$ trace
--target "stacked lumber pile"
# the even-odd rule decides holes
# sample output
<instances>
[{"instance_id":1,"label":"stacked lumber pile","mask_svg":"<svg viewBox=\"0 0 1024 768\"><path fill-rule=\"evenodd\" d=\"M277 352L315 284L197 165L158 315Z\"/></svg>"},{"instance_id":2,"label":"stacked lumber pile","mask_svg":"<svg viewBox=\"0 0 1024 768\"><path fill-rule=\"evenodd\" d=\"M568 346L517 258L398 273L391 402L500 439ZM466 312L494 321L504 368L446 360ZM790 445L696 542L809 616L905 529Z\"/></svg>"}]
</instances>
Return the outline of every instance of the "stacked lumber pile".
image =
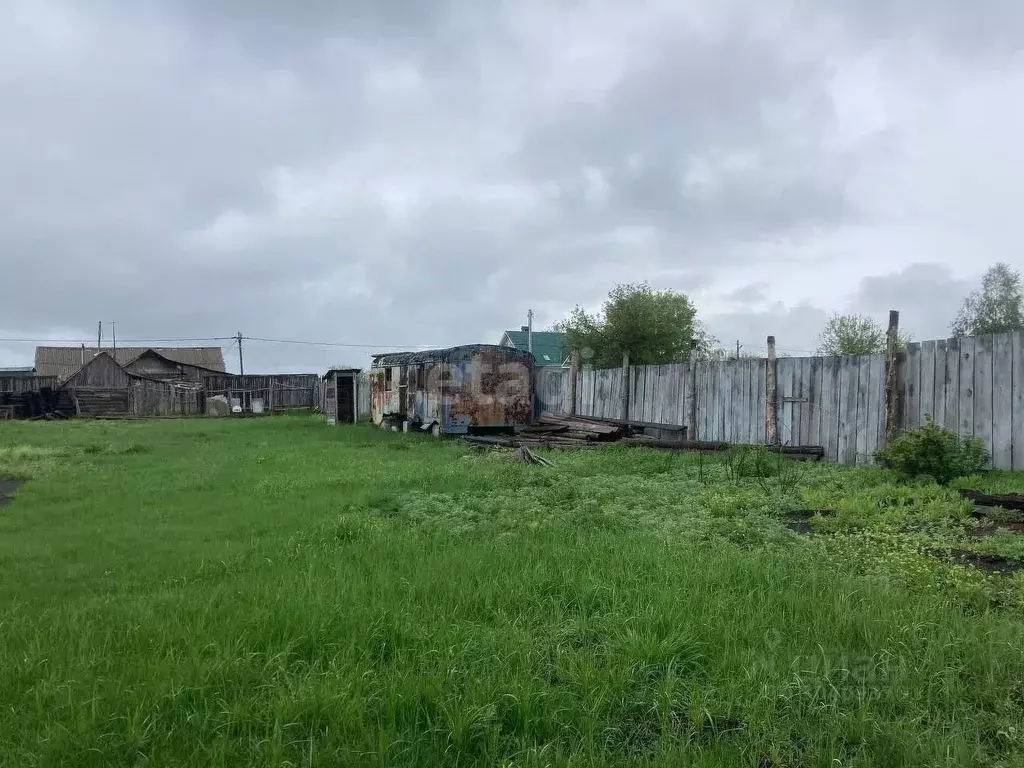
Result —
<instances>
[{"instance_id":1,"label":"stacked lumber pile","mask_svg":"<svg viewBox=\"0 0 1024 768\"><path fill-rule=\"evenodd\" d=\"M586 442L592 441L607 442L616 441L627 435L627 429L623 426L600 420L575 416L545 415L538 418L535 425L522 428L518 435L525 440L538 440L543 441L551 438L562 440Z\"/></svg>"},{"instance_id":2,"label":"stacked lumber pile","mask_svg":"<svg viewBox=\"0 0 1024 768\"><path fill-rule=\"evenodd\" d=\"M527 446L539 446L565 448L581 448L596 447L601 443L612 442L622 439L627 433L627 427L593 419L555 415L546 415L537 419L535 424L520 428L514 436L465 436L462 440L474 444L512 447Z\"/></svg>"},{"instance_id":3,"label":"stacked lumber pile","mask_svg":"<svg viewBox=\"0 0 1024 768\"><path fill-rule=\"evenodd\" d=\"M642 422L635 422L563 415L543 415L536 420L535 424L518 429L515 435L499 436L464 436L462 440L472 444L488 446L513 447L596 448L608 443L615 442L669 451L723 452L738 446L723 442L684 440L669 440L643 435L644 428L652 426L664 427L665 432L683 428L670 425L649 425ZM824 457L824 449L819 446L761 446L767 450L780 453L789 458L816 461Z\"/></svg>"}]
</instances>

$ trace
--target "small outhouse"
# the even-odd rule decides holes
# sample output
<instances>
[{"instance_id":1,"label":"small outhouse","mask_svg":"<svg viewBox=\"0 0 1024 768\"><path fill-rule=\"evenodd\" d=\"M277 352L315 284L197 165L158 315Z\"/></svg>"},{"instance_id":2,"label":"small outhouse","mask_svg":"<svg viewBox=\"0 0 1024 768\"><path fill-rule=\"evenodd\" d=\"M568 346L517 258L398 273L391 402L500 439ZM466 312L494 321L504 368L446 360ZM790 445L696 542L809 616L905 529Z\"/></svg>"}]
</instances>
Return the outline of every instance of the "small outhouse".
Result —
<instances>
[{"instance_id":1,"label":"small outhouse","mask_svg":"<svg viewBox=\"0 0 1024 768\"><path fill-rule=\"evenodd\" d=\"M330 368L324 376L324 396L323 412L328 424L354 424L358 422L359 384L360 369L354 368Z\"/></svg>"}]
</instances>

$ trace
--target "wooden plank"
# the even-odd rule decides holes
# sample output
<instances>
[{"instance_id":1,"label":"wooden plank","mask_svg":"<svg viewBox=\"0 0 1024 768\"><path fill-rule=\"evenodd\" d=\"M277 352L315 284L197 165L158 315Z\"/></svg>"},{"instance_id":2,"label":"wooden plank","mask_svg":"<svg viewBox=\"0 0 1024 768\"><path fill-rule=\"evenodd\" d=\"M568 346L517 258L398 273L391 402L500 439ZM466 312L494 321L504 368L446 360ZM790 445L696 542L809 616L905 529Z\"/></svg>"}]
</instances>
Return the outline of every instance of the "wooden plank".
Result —
<instances>
[{"instance_id":1,"label":"wooden plank","mask_svg":"<svg viewBox=\"0 0 1024 768\"><path fill-rule=\"evenodd\" d=\"M629 414L631 419L643 420L643 395L646 378L646 369L642 366L633 366L630 371L631 389L631 394Z\"/></svg>"},{"instance_id":2,"label":"wooden plank","mask_svg":"<svg viewBox=\"0 0 1024 768\"><path fill-rule=\"evenodd\" d=\"M946 349L945 368L943 380L944 397L945 401L943 426L951 431L958 432L959 428L959 375L961 355L960 339L955 338L946 340Z\"/></svg>"},{"instance_id":3,"label":"wooden plank","mask_svg":"<svg viewBox=\"0 0 1024 768\"><path fill-rule=\"evenodd\" d=\"M623 376L621 367L617 369L613 368L602 371L600 375L601 385L604 392L601 410L602 416L606 418L621 416L621 411Z\"/></svg>"},{"instance_id":4,"label":"wooden plank","mask_svg":"<svg viewBox=\"0 0 1024 768\"><path fill-rule=\"evenodd\" d=\"M730 364L731 374L731 406L728 418L730 429L731 441L737 443L745 443L745 436L743 430L743 421L741 415L745 406L745 402L743 398L743 376L745 367L742 360L738 360Z\"/></svg>"},{"instance_id":5,"label":"wooden plank","mask_svg":"<svg viewBox=\"0 0 1024 768\"><path fill-rule=\"evenodd\" d=\"M926 341L921 344L920 361L920 384L919 401L921 424L925 423L927 418L934 418L935 413L934 404L936 349L936 341Z\"/></svg>"},{"instance_id":6,"label":"wooden plank","mask_svg":"<svg viewBox=\"0 0 1024 768\"><path fill-rule=\"evenodd\" d=\"M798 401L800 397L800 389L802 362L801 358L789 358L790 378L790 395L792 399L791 406L790 441L790 445L800 445L800 439L802 406Z\"/></svg>"},{"instance_id":7,"label":"wooden plank","mask_svg":"<svg viewBox=\"0 0 1024 768\"><path fill-rule=\"evenodd\" d=\"M960 341L959 390L959 435L966 436L974 436L974 391L975 339L970 337L962 337Z\"/></svg>"},{"instance_id":8,"label":"wooden plank","mask_svg":"<svg viewBox=\"0 0 1024 768\"><path fill-rule=\"evenodd\" d=\"M707 373L708 363L704 361L695 362L694 381L696 402L696 414L697 426L695 432L688 437L696 437L702 440L708 437L708 384Z\"/></svg>"},{"instance_id":9,"label":"wooden plank","mask_svg":"<svg viewBox=\"0 0 1024 768\"><path fill-rule=\"evenodd\" d=\"M587 406L582 412L588 416L597 416L599 406L597 400L597 372L594 368L587 372L585 390L587 397Z\"/></svg>"},{"instance_id":10,"label":"wooden plank","mask_svg":"<svg viewBox=\"0 0 1024 768\"><path fill-rule=\"evenodd\" d=\"M724 366L722 362L715 362L713 373L713 388L712 392L714 399L714 422L712 429L716 439L720 441L725 441L723 414L726 407L727 397L727 391Z\"/></svg>"},{"instance_id":11,"label":"wooden plank","mask_svg":"<svg viewBox=\"0 0 1024 768\"><path fill-rule=\"evenodd\" d=\"M760 359L755 367L756 378L755 383L755 390L756 398L755 405L756 413L753 427L755 434L755 443L766 443L766 434L765 430L767 403L766 393L767 359Z\"/></svg>"},{"instance_id":12,"label":"wooden plank","mask_svg":"<svg viewBox=\"0 0 1024 768\"><path fill-rule=\"evenodd\" d=\"M756 414L755 401L756 394L755 387L756 377L755 360L745 359L742 363L742 402L741 406L742 428L742 438L744 443L751 444L758 441L753 427Z\"/></svg>"},{"instance_id":13,"label":"wooden plank","mask_svg":"<svg viewBox=\"0 0 1024 768\"><path fill-rule=\"evenodd\" d=\"M884 444L885 422L884 418L885 406L885 354L871 356L871 361L869 378L870 382L869 396L870 400L869 409L869 431L868 450L872 463L875 454Z\"/></svg>"},{"instance_id":14,"label":"wooden plank","mask_svg":"<svg viewBox=\"0 0 1024 768\"><path fill-rule=\"evenodd\" d=\"M659 389L657 393L657 401L655 413L657 423L665 424L670 423L671 415L670 404L675 382L671 365L662 365L659 375Z\"/></svg>"},{"instance_id":15,"label":"wooden plank","mask_svg":"<svg viewBox=\"0 0 1024 768\"><path fill-rule=\"evenodd\" d=\"M821 357L821 386L819 392L819 443L825 450L825 459L834 462L836 459L834 455L830 454L829 445L830 438L833 433L831 404L833 372L834 366L832 357Z\"/></svg>"},{"instance_id":16,"label":"wooden plank","mask_svg":"<svg viewBox=\"0 0 1024 768\"><path fill-rule=\"evenodd\" d=\"M719 440L726 441L725 426L725 414L728 408L729 392L728 372L725 363L716 363L716 387L715 391L716 399L716 411L715 415L716 423L716 430Z\"/></svg>"},{"instance_id":17,"label":"wooden plank","mask_svg":"<svg viewBox=\"0 0 1024 768\"><path fill-rule=\"evenodd\" d=\"M793 368L793 358L777 358L777 380L779 405L778 412L778 427L780 443L784 445L795 445L795 436L793 430L793 423L794 409L792 400L794 375Z\"/></svg>"},{"instance_id":18,"label":"wooden plank","mask_svg":"<svg viewBox=\"0 0 1024 768\"><path fill-rule=\"evenodd\" d=\"M809 358L808 387L807 391L808 403L807 421L808 425L806 440L808 445L821 445L821 400L823 359L819 357Z\"/></svg>"},{"instance_id":19,"label":"wooden plank","mask_svg":"<svg viewBox=\"0 0 1024 768\"><path fill-rule=\"evenodd\" d=\"M646 390L647 401L645 409L651 423L656 423L661 420L657 412L658 398L657 394L663 384L661 380L661 371L660 366L654 365L648 367L648 378Z\"/></svg>"},{"instance_id":20,"label":"wooden plank","mask_svg":"<svg viewBox=\"0 0 1024 768\"><path fill-rule=\"evenodd\" d=\"M643 374L643 383L642 388L637 390L639 419L646 422L651 422L652 418L651 399L650 394L656 374L652 366L642 366Z\"/></svg>"},{"instance_id":21,"label":"wooden plank","mask_svg":"<svg viewBox=\"0 0 1024 768\"><path fill-rule=\"evenodd\" d=\"M864 355L855 358L858 368L856 397L857 397L855 421L856 425L855 442L855 462L859 464L870 463L871 459L869 452L869 434L874 425L870 419L871 371L871 356Z\"/></svg>"},{"instance_id":22,"label":"wooden plank","mask_svg":"<svg viewBox=\"0 0 1024 768\"><path fill-rule=\"evenodd\" d=\"M677 408L677 419L675 423L685 426L690 427L690 406L689 408L691 393L690 389L692 382L690 368L692 364L688 363L680 366L679 395L676 406ZM692 429L689 432L692 439Z\"/></svg>"},{"instance_id":23,"label":"wooden plank","mask_svg":"<svg viewBox=\"0 0 1024 768\"><path fill-rule=\"evenodd\" d=\"M722 439L726 442L733 442L732 428L733 386L734 377L733 375L734 371L732 365L727 361L722 363L722 374L721 387L722 399L721 422L721 430Z\"/></svg>"},{"instance_id":24,"label":"wooden plank","mask_svg":"<svg viewBox=\"0 0 1024 768\"><path fill-rule=\"evenodd\" d=\"M841 411L842 369L842 357L832 357L828 359L827 382L826 386L830 389L826 412L829 422L829 428L828 441L826 449L826 456L830 461L840 462Z\"/></svg>"},{"instance_id":25,"label":"wooden plank","mask_svg":"<svg viewBox=\"0 0 1024 768\"><path fill-rule=\"evenodd\" d=\"M661 385L658 400L658 423L667 424L672 423L674 419L672 404L676 396L677 379L674 365L662 365L660 376Z\"/></svg>"},{"instance_id":26,"label":"wooden plank","mask_svg":"<svg viewBox=\"0 0 1024 768\"><path fill-rule=\"evenodd\" d=\"M814 409L811 400L811 393L813 389L813 373L812 368L813 358L800 358L800 364L797 395L803 402L799 403L799 445L809 445L814 413Z\"/></svg>"},{"instance_id":27,"label":"wooden plank","mask_svg":"<svg viewBox=\"0 0 1024 768\"><path fill-rule=\"evenodd\" d=\"M840 413L839 462L848 465L855 465L857 457L856 452L857 444L856 440L859 372L859 359L855 357L843 357L841 363L841 390Z\"/></svg>"},{"instance_id":28,"label":"wooden plank","mask_svg":"<svg viewBox=\"0 0 1024 768\"><path fill-rule=\"evenodd\" d=\"M1024 332L1014 331L1011 335L1011 342L1013 359L1012 366L1012 404L1011 425L1012 447L1012 468L1016 471L1024 471Z\"/></svg>"},{"instance_id":29,"label":"wooden plank","mask_svg":"<svg viewBox=\"0 0 1024 768\"><path fill-rule=\"evenodd\" d=\"M906 361L904 367L904 394L902 411L903 415L903 427L909 429L921 425L920 398L921 344L917 343L907 345Z\"/></svg>"},{"instance_id":30,"label":"wooden plank","mask_svg":"<svg viewBox=\"0 0 1024 768\"><path fill-rule=\"evenodd\" d=\"M676 384L674 392L674 401L672 407L674 415L673 424L684 426L687 424L689 408L688 407L687 392L690 382L689 363L685 363L676 365Z\"/></svg>"},{"instance_id":31,"label":"wooden plank","mask_svg":"<svg viewBox=\"0 0 1024 768\"><path fill-rule=\"evenodd\" d=\"M704 363L705 373L704 395L705 399L704 430L701 440L714 440L717 436L716 422L717 424L716 399L717 363Z\"/></svg>"},{"instance_id":32,"label":"wooden plank","mask_svg":"<svg viewBox=\"0 0 1024 768\"><path fill-rule=\"evenodd\" d=\"M937 340L935 344L934 379L933 416L935 423L941 426L945 424L946 400L946 375L948 340Z\"/></svg>"},{"instance_id":33,"label":"wooden plank","mask_svg":"<svg viewBox=\"0 0 1024 768\"><path fill-rule=\"evenodd\" d=\"M993 389L992 408L993 418L992 439L993 443L992 464L995 469L1008 470L1012 469L1012 407L1013 367L1013 339L1010 333L995 335L993 347Z\"/></svg>"},{"instance_id":34,"label":"wooden plank","mask_svg":"<svg viewBox=\"0 0 1024 768\"><path fill-rule=\"evenodd\" d=\"M599 379L617 379L618 385L613 392L609 386L606 396L602 398L599 406L595 412L596 416L603 418L621 418L623 387L629 387L630 406L631 412L640 394L637 389L636 378L636 367L631 365L624 374L621 367L602 371L599 375Z\"/></svg>"},{"instance_id":35,"label":"wooden plank","mask_svg":"<svg viewBox=\"0 0 1024 768\"><path fill-rule=\"evenodd\" d=\"M992 335L984 335L976 338L975 345L974 396L974 434L980 440L991 457L993 450L993 414L992 410L993 396L993 348L994 340Z\"/></svg>"},{"instance_id":36,"label":"wooden plank","mask_svg":"<svg viewBox=\"0 0 1024 768\"><path fill-rule=\"evenodd\" d=\"M760 442L760 438L757 423L757 369L759 361L755 359L746 359L745 364L745 371L744 375L746 383L744 408L745 440L746 444L755 444Z\"/></svg>"}]
</instances>

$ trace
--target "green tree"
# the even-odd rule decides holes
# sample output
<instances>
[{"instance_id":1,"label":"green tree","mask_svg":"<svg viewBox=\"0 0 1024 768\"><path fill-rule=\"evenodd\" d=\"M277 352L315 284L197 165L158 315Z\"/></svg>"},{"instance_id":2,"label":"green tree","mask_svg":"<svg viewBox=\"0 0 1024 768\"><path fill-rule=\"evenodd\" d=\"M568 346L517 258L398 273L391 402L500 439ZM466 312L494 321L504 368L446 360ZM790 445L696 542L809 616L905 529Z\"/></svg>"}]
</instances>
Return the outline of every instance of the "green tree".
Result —
<instances>
[{"instance_id":1,"label":"green tree","mask_svg":"<svg viewBox=\"0 0 1024 768\"><path fill-rule=\"evenodd\" d=\"M707 345L707 336L696 319L696 309L686 296L672 291L655 291L644 281L638 284L619 284L609 294L600 313L592 314L577 306L567 319L556 325L556 329L566 334L570 349L579 351L584 362L600 367L610 367L621 364L623 353L628 352L632 365L663 364L685 361L689 356L694 341L702 351Z\"/></svg>"},{"instance_id":2,"label":"green tree","mask_svg":"<svg viewBox=\"0 0 1024 768\"><path fill-rule=\"evenodd\" d=\"M865 315L853 314L842 315L837 313L828 320L819 338L819 354L832 356L843 355L866 355L881 354L886 351L887 331L873 319ZM899 349L905 348L910 336L901 333L898 342Z\"/></svg>"},{"instance_id":3,"label":"green tree","mask_svg":"<svg viewBox=\"0 0 1024 768\"><path fill-rule=\"evenodd\" d=\"M1021 282L1021 275L1005 263L997 263L986 271L983 277L981 290L973 292L966 297L956 318L951 325L954 336L970 336L1005 332L1024 328L1024 293Z\"/></svg>"}]
</instances>

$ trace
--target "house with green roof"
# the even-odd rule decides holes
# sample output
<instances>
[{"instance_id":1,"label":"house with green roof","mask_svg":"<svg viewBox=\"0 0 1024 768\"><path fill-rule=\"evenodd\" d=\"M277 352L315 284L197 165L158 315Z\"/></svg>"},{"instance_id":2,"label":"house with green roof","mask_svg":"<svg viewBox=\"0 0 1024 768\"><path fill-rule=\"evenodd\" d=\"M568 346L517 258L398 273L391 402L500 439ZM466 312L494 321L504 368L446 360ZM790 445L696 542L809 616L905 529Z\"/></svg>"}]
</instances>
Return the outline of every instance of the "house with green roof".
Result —
<instances>
[{"instance_id":1,"label":"house with green roof","mask_svg":"<svg viewBox=\"0 0 1024 768\"><path fill-rule=\"evenodd\" d=\"M565 334L551 331L532 331L532 350L537 367L562 367L567 366L569 353ZM528 327L524 326L517 330L505 331L498 345L524 351L530 350L530 332Z\"/></svg>"}]
</instances>

